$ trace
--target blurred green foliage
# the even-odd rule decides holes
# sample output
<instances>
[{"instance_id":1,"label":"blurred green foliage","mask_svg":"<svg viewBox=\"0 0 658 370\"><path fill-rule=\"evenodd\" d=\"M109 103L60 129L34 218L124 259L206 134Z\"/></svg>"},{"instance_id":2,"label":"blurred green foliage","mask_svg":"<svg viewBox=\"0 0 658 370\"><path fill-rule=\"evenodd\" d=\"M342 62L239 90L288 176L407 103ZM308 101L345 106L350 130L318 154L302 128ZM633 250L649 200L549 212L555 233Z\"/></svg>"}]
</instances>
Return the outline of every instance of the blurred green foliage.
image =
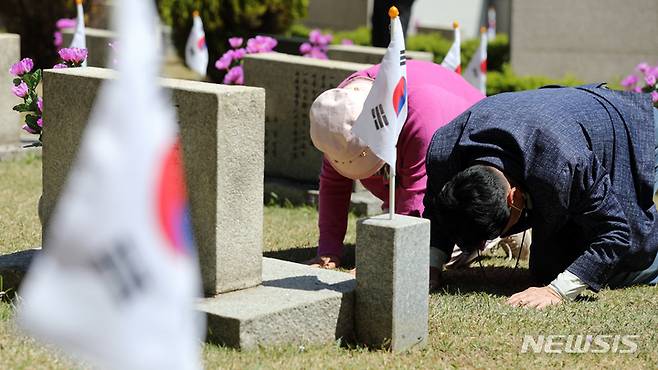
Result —
<instances>
[{"instance_id":1,"label":"blurred green foliage","mask_svg":"<svg viewBox=\"0 0 658 370\"><path fill-rule=\"evenodd\" d=\"M548 85L554 85L573 86L582 85L584 82L572 76L566 76L561 79L554 79L542 76L519 76L514 74L509 64L504 64L501 71L489 71L487 74L487 96L505 92L518 91L534 89Z\"/></svg>"},{"instance_id":2,"label":"blurred green foliage","mask_svg":"<svg viewBox=\"0 0 658 370\"><path fill-rule=\"evenodd\" d=\"M285 33L295 21L307 16L308 0L156 0L161 17L164 22L172 27L172 36L174 44L180 55L184 56L185 44L192 25L192 11L198 10L203 21L206 38L210 56L208 70L211 79L221 81L222 72L216 70L214 66L215 61L229 48L227 40L231 37L243 37L246 43L246 38L261 34L278 34Z\"/></svg>"}]
</instances>

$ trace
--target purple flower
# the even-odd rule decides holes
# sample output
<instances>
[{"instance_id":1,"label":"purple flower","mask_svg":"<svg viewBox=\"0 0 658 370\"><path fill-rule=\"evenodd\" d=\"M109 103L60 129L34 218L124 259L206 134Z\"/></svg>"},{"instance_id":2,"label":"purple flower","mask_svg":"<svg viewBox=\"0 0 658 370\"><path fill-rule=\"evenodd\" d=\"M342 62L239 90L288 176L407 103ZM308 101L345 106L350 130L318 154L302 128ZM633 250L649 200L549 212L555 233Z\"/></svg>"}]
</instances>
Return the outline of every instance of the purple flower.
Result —
<instances>
[{"instance_id":1,"label":"purple flower","mask_svg":"<svg viewBox=\"0 0 658 370\"><path fill-rule=\"evenodd\" d=\"M24 98L27 96L28 92L28 87L26 83L25 82L21 82L20 84L16 86L12 86L12 88L11 89L14 95L20 98Z\"/></svg>"},{"instance_id":2,"label":"purple flower","mask_svg":"<svg viewBox=\"0 0 658 370\"><path fill-rule=\"evenodd\" d=\"M300 53L303 55L307 54L311 51L312 47L313 46L309 43L305 42L306 43L301 44L299 48Z\"/></svg>"},{"instance_id":3,"label":"purple flower","mask_svg":"<svg viewBox=\"0 0 658 370\"><path fill-rule=\"evenodd\" d=\"M638 81L638 77L634 75L629 75L623 79L620 84L627 89L629 89L635 85Z\"/></svg>"},{"instance_id":4,"label":"purple flower","mask_svg":"<svg viewBox=\"0 0 658 370\"><path fill-rule=\"evenodd\" d=\"M259 35L254 38L249 39L247 42L247 48L246 46L247 53L254 53L269 52L273 50L276 46L278 42L273 38Z\"/></svg>"},{"instance_id":5,"label":"purple flower","mask_svg":"<svg viewBox=\"0 0 658 370\"><path fill-rule=\"evenodd\" d=\"M37 104L39 114L43 112L43 101L42 97L38 97Z\"/></svg>"},{"instance_id":6,"label":"purple flower","mask_svg":"<svg viewBox=\"0 0 658 370\"><path fill-rule=\"evenodd\" d=\"M231 84L242 85L244 82L244 74L242 66L236 66L232 68L231 68L225 76L223 80L224 85L225 84Z\"/></svg>"},{"instance_id":7,"label":"purple flower","mask_svg":"<svg viewBox=\"0 0 658 370\"><path fill-rule=\"evenodd\" d=\"M75 65L81 64L87 57L88 53L87 49L81 48L63 48L58 52L61 59L65 62L71 63Z\"/></svg>"},{"instance_id":8,"label":"purple flower","mask_svg":"<svg viewBox=\"0 0 658 370\"><path fill-rule=\"evenodd\" d=\"M658 91L652 91L650 95L651 95L652 101L654 103L658 103Z\"/></svg>"},{"instance_id":9,"label":"purple flower","mask_svg":"<svg viewBox=\"0 0 658 370\"><path fill-rule=\"evenodd\" d=\"M228 41L231 47L235 49L239 48L242 44L243 42L243 38L237 37L231 37L233 38L229 38Z\"/></svg>"},{"instance_id":10,"label":"purple flower","mask_svg":"<svg viewBox=\"0 0 658 370\"><path fill-rule=\"evenodd\" d=\"M653 74L649 74L645 76L645 81L648 86L653 87L656 85L656 76L653 75Z\"/></svg>"},{"instance_id":11,"label":"purple flower","mask_svg":"<svg viewBox=\"0 0 658 370\"><path fill-rule=\"evenodd\" d=\"M235 49L233 52L233 59L237 61L238 60L242 59L247 53L246 49L244 48L238 48L240 49Z\"/></svg>"},{"instance_id":12,"label":"purple flower","mask_svg":"<svg viewBox=\"0 0 658 370\"><path fill-rule=\"evenodd\" d=\"M318 42L319 45L324 46L328 45L333 39L333 36L330 34L324 34L319 37Z\"/></svg>"},{"instance_id":13,"label":"purple flower","mask_svg":"<svg viewBox=\"0 0 658 370\"><path fill-rule=\"evenodd\" d=\"M234 54L235 53L233 50L229 50L221 56L215 63L215 67L220 70L227 69L229 68L233 60Z\"/></svg>"},{"instance_id":14,"label":"purple flower","mask_svg":"<svg viewBox=\"0 0 658 370\"><path fill-rule=\"evenodd\" d=\"M31 71L34 65L33 60L29 58L25 58L20 61L16 63L11 66L9 72L14 76L22 76L22 75Z\"/></svg>"},{"instance_id":15,"label":"purple flower","mask_svg":"<svg viewBox=\"0 0 658 370\"><path fill-rule=\"evenodd\" d=\"M654 66L656 67L652 67L647 71L646 75L652 75L658 79L658 66Z\"/></svg>"},{"instance_id":16,"label":"purple flower","mask_svg":"<svg viewBox=\"0 0 658 370\"><path fill-rule=\"evenodd\" d=\"M40 127L43 127L43 121L42 117L39 117L37 121L37 125Z\"/></svg>"},{"instance_id":17,"label":"purple flower","mask_svg":"<svg viewBox=\"0 0 658 370\"><path fill-rule=\"evenodd\" d=\"M642 92L642 87L638 86L636 86L631 90L634 92L638 93Z\"/></svg>"},{"instance_id":18,"label":"purple flower","mask_svg":"<svg viewBox=\"0 0 658 370\"><path fill-rule=\"evenodd\" d=\"M350 39L343 39L341 42L342 45L354 45L354 42Z\"/></svg>"},{"instance_id":19,"label":"purple flower","mask_svg":"<svg viewBox=\"0 0 658 370\"><path fill-rule=\"evenodd\" d=\"M64 69L69 67L65 64L63 63L59 63L55 65L51 68L56 69Z\"/></svg>"},{"instance_id":20,"label":"purple flower","mask_svg":"<svg viewBox=\"0 0 658 370\"><path fill-rule=\"evenodd\" d=\"M76 19L60 18L56 23L56 27L59 29L72 28L76 27L77 22Z\"/></svg>"},{"instance_id":21,"label":"purple flower","mask_svg":"<svg viewBox=\"0 0 658 370\"><path fill-rule=\"evenodd\" d=\"M644 74L650 67L646 62L642 62L644 63L639 63L635 68L637 71Z\"/></svg>"},{"instance_id":22,"label":"purple flower","mask_svg":"<svg viewBox=\"0 0 658 370\"><path fill-rule=\"evenodd\" d=\"M309 53L304 55L306 57L317 59L324 59L322 60L328 59L327 55L326 54L321 47L313 47Z\"/></svg>"},{"instance_id":23,"label":"purple flower","mask_svg":"<svg viewBox=\"0 0 658 370\"><path fill-rule=\"evenodd\" d=\"M59 49L63 44L63 36L61 32L57 31L54 34L54 45Z\"/></svg>"},{"instance_id":24,"label":"purple flower","mask_svg":"<svg viewBox=\"0 0 658 370\"><path fill-rule=\"evenodd\" d=\"M34 130L26 124L22 126L22 129L31 134L37 134L38 132Z\"/></svg>"},{"instance_id":25,"label":"purple flower","mask_svg":"<svg viewBox=\"0 0 658 370\"><path fill-rule=\"evenodd\" d=\"M322 35L319 29L313 29L309 34L309 40L312 44L316 44L320 43L320 39L322 36Z\"/></svg>"}]
</instances>

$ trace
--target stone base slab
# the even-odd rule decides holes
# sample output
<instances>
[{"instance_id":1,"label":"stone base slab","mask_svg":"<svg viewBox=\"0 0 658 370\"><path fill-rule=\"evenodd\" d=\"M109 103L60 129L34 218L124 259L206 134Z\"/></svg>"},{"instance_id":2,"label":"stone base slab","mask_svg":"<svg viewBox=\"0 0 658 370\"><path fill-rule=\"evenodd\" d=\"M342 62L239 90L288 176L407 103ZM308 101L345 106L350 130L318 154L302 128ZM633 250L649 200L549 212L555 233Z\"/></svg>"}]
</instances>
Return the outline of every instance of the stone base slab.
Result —
<instances>
[{"instance_id":1,"label":"stone base slab","mask_svg":"<svg viewBox=\"0 0 658 370\"><path fill-rule=\"evenodd\" d=\"M354 277L347 273L310 267L295 263L268 258L263 258L262 286L223 294L201 300L197 307L207 315L208 333L209 341L244 350L254 349L260 346L297 345L304 345L330 343L338 339L351 339L353 334L353 313L355 281Z\"/></svg>"}]
</instances>

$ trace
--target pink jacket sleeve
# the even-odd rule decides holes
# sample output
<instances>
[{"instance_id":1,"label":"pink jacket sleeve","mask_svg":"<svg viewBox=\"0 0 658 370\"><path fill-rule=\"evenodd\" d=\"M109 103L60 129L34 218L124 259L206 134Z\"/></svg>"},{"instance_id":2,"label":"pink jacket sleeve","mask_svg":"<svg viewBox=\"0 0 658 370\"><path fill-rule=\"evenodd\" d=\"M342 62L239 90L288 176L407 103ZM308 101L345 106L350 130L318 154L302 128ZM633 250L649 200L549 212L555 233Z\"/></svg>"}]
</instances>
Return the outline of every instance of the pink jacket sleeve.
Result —
<instances>
[{"instance_id":1,"label":"pink jacket sleeve","mask_svg":"<svg viewBox=\"0 0 658 370\"><path fill-rule=\"evenodd\" d=\"M320 176L319 203L319 217L318 224L320 233L318 251L318 256L327 255L342 256L343 240L346 234L348 214L353 184L352 180L341 175L333 168L324 156Z\"/></svg>"}]
</instances>

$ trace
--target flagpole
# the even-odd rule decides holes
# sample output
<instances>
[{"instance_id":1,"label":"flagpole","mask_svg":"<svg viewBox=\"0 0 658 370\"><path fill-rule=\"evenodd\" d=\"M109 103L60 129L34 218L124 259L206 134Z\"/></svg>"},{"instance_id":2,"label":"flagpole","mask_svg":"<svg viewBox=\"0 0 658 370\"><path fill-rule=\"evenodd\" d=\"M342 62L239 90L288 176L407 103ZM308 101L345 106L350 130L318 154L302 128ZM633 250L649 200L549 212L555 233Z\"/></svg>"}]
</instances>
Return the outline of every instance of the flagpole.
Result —
<instances>
[{"instance_id":1,"label":"flagpole","mask_svg":"<svg viewBox=\"0 0 658 370\"><path fill-rule=\"evenodd\" d=\"M396 185L395 187L396 182L395 178L396 176L395 172L395 167L393 166L389 166L390 177L389 178L389 220L393 220L395 212L395 193Z\"/></svg>"},{"instance_id":2,"label":"flagpole","mask_svg":"<svg viewBox=\"0 0 658 370\"><path fill-rule=\"evenodd\" d=\"M392 220L394 219L395 209L395 201L396 179L396 165L389 165L389 219ZM391 20L399 16L399 10L393 5L389 10L388 14ZM392 39L393 35L393 23L391 23L391 29L390 33ZM394 146L395 151L398 149ZM395 122L399 125L401 123ZM394 158L398 156L396 155Z\"/></svg>"}]
</instances>

